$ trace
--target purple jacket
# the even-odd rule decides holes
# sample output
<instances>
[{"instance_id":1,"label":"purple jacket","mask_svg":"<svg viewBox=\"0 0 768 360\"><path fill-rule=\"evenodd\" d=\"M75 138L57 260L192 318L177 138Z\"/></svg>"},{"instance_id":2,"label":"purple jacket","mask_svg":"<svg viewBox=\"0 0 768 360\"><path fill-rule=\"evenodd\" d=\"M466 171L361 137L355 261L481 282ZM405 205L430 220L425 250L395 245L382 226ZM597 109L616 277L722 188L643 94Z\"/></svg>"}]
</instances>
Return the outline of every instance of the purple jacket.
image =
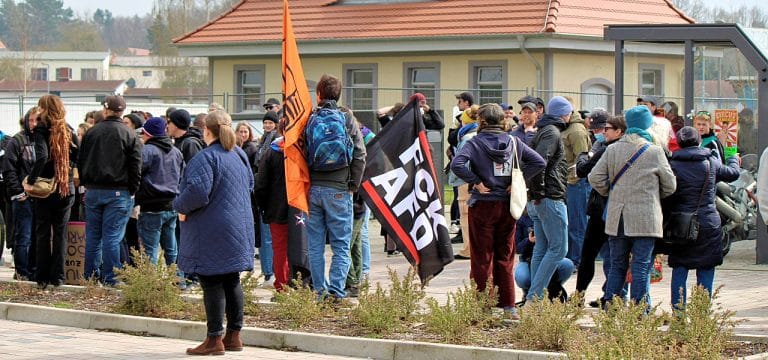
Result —
<instances>
[{"instance_id":1,"label":"purple jacket","mask_svg":"<svg viewBox=\"0 0 768 360\"><path fill-rule=\"evenodd\" d=\"M520 166L527 184L531 178L542 173L546 166L544 159L536 152L520 140L499 129L490 128L482 130L465 144L451 162L451 170L463 180L472 185L482 183L492 190L487 194L481 194L472 188L470 201L509 201L509 195L507 189L511 183L511 178L507 170L514 162L513 158L511 140L516 141Z\"/></svg>"}]
</instances>

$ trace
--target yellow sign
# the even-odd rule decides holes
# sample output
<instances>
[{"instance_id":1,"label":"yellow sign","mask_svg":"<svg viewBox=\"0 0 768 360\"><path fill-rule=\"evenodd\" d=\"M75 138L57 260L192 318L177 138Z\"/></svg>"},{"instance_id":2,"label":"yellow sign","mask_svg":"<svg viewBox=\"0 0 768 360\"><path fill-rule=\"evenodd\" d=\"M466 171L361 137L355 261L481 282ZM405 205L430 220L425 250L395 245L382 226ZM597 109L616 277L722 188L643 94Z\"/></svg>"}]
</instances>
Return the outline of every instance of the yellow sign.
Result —
<instances>
[{"instance_id":1,"label":"yellow sign","mask_svg":"<svg viewBox=\"0 0 768 360\"><path fill-rule=\"evenodd\" d=\"M72 285L81 285L84 278L84 265L86 241L85 222L69 222L67 226L67 241L65 245L66 252L64 265L65 279L65 284Z\"/></svg>"}]
</instances>

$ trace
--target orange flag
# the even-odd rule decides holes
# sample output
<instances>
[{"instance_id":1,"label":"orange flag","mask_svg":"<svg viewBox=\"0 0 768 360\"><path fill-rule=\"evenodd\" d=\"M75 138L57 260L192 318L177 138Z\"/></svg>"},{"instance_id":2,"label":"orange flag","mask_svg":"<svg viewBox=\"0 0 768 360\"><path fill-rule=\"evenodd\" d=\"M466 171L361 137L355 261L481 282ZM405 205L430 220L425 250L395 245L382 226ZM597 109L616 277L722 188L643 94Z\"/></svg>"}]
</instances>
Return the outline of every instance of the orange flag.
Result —
<instances>
[{"instance_id":1,"label":"orange flag","mask_svg":"<svg viewBox=\"0 0 768 360\"><path fill-rule=\"evenodd\" d=\"M289 205L308 213L309 173L304 151L304 131L309 116L312 110L312 101L306 83L295 39L287 0L284 0L283 34L282 49L282 88L285 99L284 109L286 124L284 136L285 140L285 169L287 196Z\"/></svg>"}]
</instances>

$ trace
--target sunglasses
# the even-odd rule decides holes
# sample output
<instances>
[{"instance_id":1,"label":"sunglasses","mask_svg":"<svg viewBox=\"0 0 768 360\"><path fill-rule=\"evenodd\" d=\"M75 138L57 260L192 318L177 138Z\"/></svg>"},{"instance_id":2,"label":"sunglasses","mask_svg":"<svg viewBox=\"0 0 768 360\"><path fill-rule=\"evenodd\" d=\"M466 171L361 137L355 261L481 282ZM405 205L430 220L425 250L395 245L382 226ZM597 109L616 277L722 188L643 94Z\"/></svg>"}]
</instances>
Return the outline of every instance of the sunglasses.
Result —
<instances>
[{"instance_id":1,"label":"sunglasses","mask_svg":"<svg viewBox=\"0 0 768 360\"><path fill-rule=\"evenodd\" d=\"M267 110L271 110L274 106L275 105L266 105L263 107Z\"/></svg>"},{"instance_id":2,"label":"sunglasses","mask_svg":"<svg viewBox=\"0 0 768 360\"><path fill-rule=\"evenodd\" d=\"M607 130L615 130L616 128L612 126L605 126L604 129Z\"/></svg>"}]
</instances>

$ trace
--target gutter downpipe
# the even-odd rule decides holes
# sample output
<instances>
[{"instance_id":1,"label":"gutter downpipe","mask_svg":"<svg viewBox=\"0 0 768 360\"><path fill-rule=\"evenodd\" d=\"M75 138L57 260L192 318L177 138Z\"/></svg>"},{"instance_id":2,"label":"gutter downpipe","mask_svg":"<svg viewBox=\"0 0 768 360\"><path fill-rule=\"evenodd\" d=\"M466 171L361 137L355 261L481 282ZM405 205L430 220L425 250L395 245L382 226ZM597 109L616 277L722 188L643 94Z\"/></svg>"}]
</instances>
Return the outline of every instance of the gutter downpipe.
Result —
<instances>
[{"instance_id":1,"label":"gutter downpipe","mask_svg":"<svg viewBox=\"0 0 768 360\"><path fill-rule=\"evenodd\" d=\"M517 35L521 52L523 53L536 68L537 86L537 90L542 90L543 83L542 74L542 69L541 65L528 51L525 46L525 42L526 38L522 35Z\"/></svg>"}]
</instances>

